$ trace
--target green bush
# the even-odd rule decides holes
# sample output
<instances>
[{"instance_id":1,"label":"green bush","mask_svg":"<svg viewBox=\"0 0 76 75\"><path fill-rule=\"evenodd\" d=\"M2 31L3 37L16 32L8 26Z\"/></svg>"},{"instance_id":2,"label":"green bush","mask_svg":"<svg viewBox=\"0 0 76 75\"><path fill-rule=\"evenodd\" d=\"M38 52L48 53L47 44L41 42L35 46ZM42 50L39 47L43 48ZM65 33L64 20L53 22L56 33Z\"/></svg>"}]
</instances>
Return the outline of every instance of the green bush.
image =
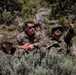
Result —
<instances>
[{"instance_id":1,"label":"green bush","mask_svg":"<svg viewBox=\"0 0 76 75\"><path fill-rule=\"evenodd\" d=\"M29 74L34 75L76 75L76 60L71 58L67 55L66 56L62 54L58 54L51 50L48 54L47 52L45 58L42 59L41 64L40 66L39 64L40 58L39 54L35 54L34 57L32 52L31 52L28 54L25 53L19 60L18 58L14 61L10 62L9 58L8 58L4 55L0 55L0 74L3 75L31 75ZM37 64L36 65L36 66L33 65Z\"/></svg>"}]
</instances>

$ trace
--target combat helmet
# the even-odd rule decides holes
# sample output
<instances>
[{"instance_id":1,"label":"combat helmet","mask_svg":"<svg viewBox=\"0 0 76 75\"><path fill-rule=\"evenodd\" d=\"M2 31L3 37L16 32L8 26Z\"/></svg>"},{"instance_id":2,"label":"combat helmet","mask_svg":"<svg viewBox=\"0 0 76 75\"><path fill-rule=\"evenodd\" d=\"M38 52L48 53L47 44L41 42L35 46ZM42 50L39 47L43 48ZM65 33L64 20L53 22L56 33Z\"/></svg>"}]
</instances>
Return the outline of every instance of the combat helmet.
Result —
<instances>
[{"instance_id":1,"label":"combat helmet","mask_svg":"<svg viewBox=\"0 0 76 75\"><path fill-rule=\"evenodd\" d=\"M55 29L59 28L61 31L62 33L64 30L62 26L63 25L58 24L54 24L52 27L51 33L54 33L52 32L56 30Z\"/></svg>"},{"instance_id":2,"label":"combat helmet","mask_svg":"<svg viewBox=\"0 0 76 75\"><path fill-rule=\"evenodd\" d=\"M12 38L7 38L7 40L6 38L4 42L13 43L14 42Z\"/></svg>"},{"instance_id":3,"label":"combat helmet","mask_svg":"<svg viewBox=\"0 0 76 75\"><path fill-rule=\"evenodd\" d=\"M10 43L14 43L15 41L14 37L11 35L7 35L4 39L4 43L7 43L5 42Z\"/></svg>"}]
</instances>

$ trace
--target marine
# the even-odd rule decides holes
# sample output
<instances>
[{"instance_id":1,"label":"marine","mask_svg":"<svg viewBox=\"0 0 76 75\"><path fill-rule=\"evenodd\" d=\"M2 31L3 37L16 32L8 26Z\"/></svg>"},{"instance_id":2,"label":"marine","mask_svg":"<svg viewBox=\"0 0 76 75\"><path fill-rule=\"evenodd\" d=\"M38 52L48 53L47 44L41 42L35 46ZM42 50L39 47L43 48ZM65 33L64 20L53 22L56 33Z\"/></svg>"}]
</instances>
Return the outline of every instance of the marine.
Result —
<instances>
[{"instance_id":1,"label":"marine","mask_svg":"<svg viewBox=\"0 0 76 75\"><path fill-rule=\"evenodd\" d=\"M74 31L74 24L70 24L69 23L68 32L64 34L64 28L59 24L55 24L54 27L53 27L51 32L52 36L50 39L49 43L48 41L48 47L47 45L48 51L52 50L56 52L57 53L67 55L71 52L68 47L69 47L69 45L71 41L75 34Z\"/></svg>"}]
</instances>

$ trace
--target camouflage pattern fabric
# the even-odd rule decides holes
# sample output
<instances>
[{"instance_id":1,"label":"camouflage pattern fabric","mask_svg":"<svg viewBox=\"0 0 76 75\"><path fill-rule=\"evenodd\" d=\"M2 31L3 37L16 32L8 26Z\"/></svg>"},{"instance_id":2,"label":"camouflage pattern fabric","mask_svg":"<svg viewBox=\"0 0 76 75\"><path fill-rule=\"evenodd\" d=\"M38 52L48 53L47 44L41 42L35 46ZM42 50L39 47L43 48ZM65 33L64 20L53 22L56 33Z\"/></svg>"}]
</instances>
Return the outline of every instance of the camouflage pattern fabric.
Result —
<instances>
[{"instance_id":1,"label":"camouflage pattern fabric","mask_svg":"<svg viewBox=\"0 0 76 75\"><path fill-rule=\"evenodd\" d=\"M74 36L74 32L70 30L69 31L67 34L63 35L65 34L63 34L58 41L53 37L52 36L49 42L48 43L48 47L47 45L48 50L50 50L57 51L55 52L62 54L60 53L67 54L69 53L68 49L68 45L69 45L71 40ZM72 33L71 34L71 32L72 32Z\"/></svg>"},{"instance_id":2,"label":"camouflage pattern fabric","mask_svg":"<svg viewBox=\"0 0 76 75\"><path fill-rule=\"evenodd\" d=\"M71 43L68 47L70 51L70 55L72 58L76 58L76 48L74 43Z\"/></svg>"},{"instance_id":3,"label":"camouflage pattern fabric","mask_svg":"<svg viewBox=\"0 0 76 75\"><path fill-rule=\"evenodd\" d=\"M52 26L51 35L53 33L53 29L55 28L59 28L58 27L62 29L62 31L64 31L62 26L58 24L56 24Z\"/></svg>"},{"instance_id":4,"label":"camouflage pattern fabric","mask_svg":"<svg viewBox=\"0 0 76 75\"><path fill-rule=\"evenodd\" d=\"M0 55L4 55L9 61L10 63L13 56L13 54L11 54L11 49L10 52L8 52L8 53L3 51L3 47L0 51ZM16 49L12 49L14 51Z\"/></svg>"},{"instance_id":5,"label":"camouflage pattern fabric","mask_svg":"<svg viewBox=\"0 0 76 75\"><path fill-rule=\"evenodd\" d=\"M13 35L7 34L5 34L3 41L3 45L2 49L5 54L8 54L13 55L16 49L14 46L15 38L13 38ZM8 49L9 49L9 50L8 51ZM6 52L6 50L7 50L7 51Z\"/></svg>"},{"instance_id":6,"label":"camouflage pattern fabric","mask_svg":"<svg viewBox=\"0 0 76 75\"><path fill-rule=\"evenodd\" d=\"M44 56L45 55L46 51L45 51L46 48L45 48L46 47L46 41L44 40L44 36L42 36L42 34L40 32L35 32L34 36L30 37L27 36L27 34L25 32L20 33L17 37L18 43L19 45L22 45L26 43L30 43L30 44L33 44L39 42L39 46L33 50L31 51L27 51L23 49L18 49L15 53L15 55L19 57L20 56L21 59L22 55L24 55L25 54L26 56L25 56L26 59L27 55L29 55L30 53L31 52L33 54L33 57L35 57L35 55L38 55L38 57L41 57L39 58L38 62L40 62L40 61ZM21 56L20 55L21 55ZM36 62L37 63L37 62Z\"/></svg>"},{"instance_id":7,"label":"camouflage pattern fabric","mask_svg":"<svg viewBox=\"0 0 76 75\"><path fill-rule=\"evenodd\" d=\"M25 32L23 32L21 33L17 36L18 44L20 45L24 45L22 44L28 43L32 44L38 42L40 42L39 48L40 47L45 45L45 42L43 40L44 38L40 32L35 32L34 36L30 37L29 38Z\"/></svg>"},{"instance_id":8,"label":"camouflage pattern fabric","mask_svg":"<svg viewBox=\"0 0 76 75\"><path fill-rule=\"evenodd\" d=\"M47 46L47 48L56 52L60 53L67 54L67 44L64 40L64 37L62 36L59 41L56 41L53 37L49 42L50 45Z\"/></svg>"}]
</instances>

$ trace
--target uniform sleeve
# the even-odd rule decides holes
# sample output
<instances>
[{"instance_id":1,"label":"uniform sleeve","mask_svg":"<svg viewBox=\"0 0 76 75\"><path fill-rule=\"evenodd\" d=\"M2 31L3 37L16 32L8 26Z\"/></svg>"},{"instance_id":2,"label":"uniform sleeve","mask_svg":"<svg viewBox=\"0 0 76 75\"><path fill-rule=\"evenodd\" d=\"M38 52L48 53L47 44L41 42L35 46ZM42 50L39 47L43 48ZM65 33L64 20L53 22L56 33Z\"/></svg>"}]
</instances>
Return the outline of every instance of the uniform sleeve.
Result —
<instances>
[{"instance_id":1,"label":"uniform sleeve","mask_svg":"<svg viewBox=\"0 0 76 75\"><path fill-rule=\"evenodd\" d=\"M39 47L45 47L47 45L46 42L46 37L41 34L40 33L39 40Z\"/></svg>"},{"instance_id":2,"label":"uniform sleeve","mask_svg":"<svg viewBox=\"0 0 76 75\"><path fill-rule=\"evenodd\" d=\"M19 45L22 41L22 38L20 34L17 36L17 42Z\"/></svg>"},{"instance_id":3,"label":"uniform sleeve","mask_svg":"<svg viewBox=\"0 0 76 75\"><path fill-rule=\"evenodd\" d=\"M17 39L18 46L19 45L23 45L23 40L25 35L23 31L22 33L18 34Z\"/></svg>"},{"instance_id":4,"label":"uniform sleeve","mask_svg":"<svg viewBox=\"0 0 76 75\"><path fill-rule=\"evenodd\" d=\"M69 29L69 30L65 37L65 41L67 44L70 43L71 39L74 37L75 33L74 34L74 29Z\"/></svg>"}]
</instances>

